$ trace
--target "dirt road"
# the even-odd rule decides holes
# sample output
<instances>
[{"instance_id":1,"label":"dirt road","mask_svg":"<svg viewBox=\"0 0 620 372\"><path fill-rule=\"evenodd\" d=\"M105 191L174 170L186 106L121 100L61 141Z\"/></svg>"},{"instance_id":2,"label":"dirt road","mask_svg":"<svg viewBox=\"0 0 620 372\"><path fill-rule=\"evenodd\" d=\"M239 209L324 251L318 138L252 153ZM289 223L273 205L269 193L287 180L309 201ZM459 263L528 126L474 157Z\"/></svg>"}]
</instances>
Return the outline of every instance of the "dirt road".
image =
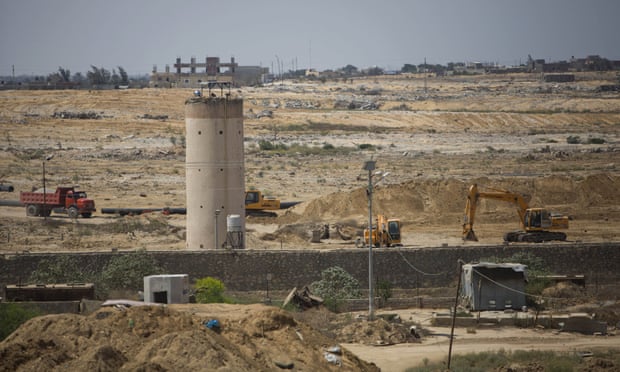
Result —
<instances>
[{"instance_id":1,"label":"dirt road","mask_svg":"<svg viewBox=\"0 0 620 372\"><path fill-rule=\"evenodd\" d=\"M458 329L455 335L455 340L452 347L452 355L485 352L497 352L501 350L508 352L517 350L528 351L536 350L543 351L574 352L591 352L597 349L605 350L609 349L620 350L619 340L615 337L591 336L572 334L555 333L549 330L541 331L518 329L477 330L475 335L468 334L465 329ZM388 346L373 346L357 344L346 344L342 345L364 360L375 363L381 370L388 371L400 372L414 366L423 366L425 363L447 361L449 350L449 340L450 328L433 330L443 335L426 337L421 344L403 344Z\"/></svg>"}]
</instances>

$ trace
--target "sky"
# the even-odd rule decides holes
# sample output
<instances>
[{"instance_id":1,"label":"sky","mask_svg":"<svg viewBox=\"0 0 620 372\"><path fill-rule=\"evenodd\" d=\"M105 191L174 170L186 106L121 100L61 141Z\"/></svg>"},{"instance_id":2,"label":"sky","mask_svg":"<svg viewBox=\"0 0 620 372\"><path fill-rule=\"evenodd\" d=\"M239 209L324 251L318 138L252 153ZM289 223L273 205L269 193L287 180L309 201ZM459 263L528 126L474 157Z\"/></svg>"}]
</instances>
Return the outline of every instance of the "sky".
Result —
<instances>
[{"instance_id":1,"label":"sky","mask_svg":"<svg viewBox=\"0 0 620 372\"><path fill-rule=\"evenodd\" d=\"M229 62L232 56L241 66L263 66L277 71L278 63L286 71L294 68L337 69L350 64L360 69L377 66L387 70L400 70L404 64L440 64L451 62L488 62L503 65L516 65L526 62L528 57L553 61L597 55L614 60L620 60L619 0L374 0L219 0L0 0L0 76L21 75L46 75L57 71L61 67L73 73L90 71L92 65L110 70L121 66L131 75L149 74L155 64L161 72L179 57L186 63L194 56L201 63L207 57L220 57L221 62Z\"/></svg>"}]
</instances>

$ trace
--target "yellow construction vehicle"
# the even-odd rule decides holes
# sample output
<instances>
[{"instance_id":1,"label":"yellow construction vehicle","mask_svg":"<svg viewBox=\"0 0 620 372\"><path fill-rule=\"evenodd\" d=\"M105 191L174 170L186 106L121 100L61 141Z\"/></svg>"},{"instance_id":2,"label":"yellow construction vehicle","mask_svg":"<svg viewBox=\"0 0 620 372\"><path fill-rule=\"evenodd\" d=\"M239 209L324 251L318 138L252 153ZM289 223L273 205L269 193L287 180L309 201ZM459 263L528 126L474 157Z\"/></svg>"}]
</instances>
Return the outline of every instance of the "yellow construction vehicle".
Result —
<instances>
[{"instance_id":1,"label":"yellow construction vehicle","mask_svg":"<svg viewBox=\"0 0 620 372\"><path fill-rule=\"evenodd\" d=\"M553 213L543 208L530 208L527 201L523 195L505 190L489 188L485 191L479 191L478 186L474 184L470 186L467 197L463 227L463 240L468 241L479 241L473 229L474 222L478 200L482 198L491 199L512 203L516 205L518 214L523 230L511 232L504 234L504 240L508 242L533 242L538 243L548 241L562 241L566 240L566 234L555 230L563 230L568 229L569 223L569 217Z\"/></svg>"},{"instance_id":2,"label":"yellow construction vehicle","mask_svg":"<svg viewBox=\"0 0 620 372\"><path fill-rule=\"evenodd\" d=\"M382 215L378 215L372 227L372 242L375 247L381 247L402 246L401 241L401 232L400 228L401 224L399 219L389 219ZM364 231L364 242L367 247L369 243L369 230L367 227Z\"/></svg>"},{"instance_id":3,"label":"yellow construction vehicle","mask_svg":"<svg viewBox=\"0 0 620 372\"><path fill-rule=\"evenodd\" d=\"M273 210L287 209L300 202L282 202L278 199L273 197L263 195L261 191L255 190L248 190L245 194L245 204L246 216L276 217L278 215Z\"/></svg>"}]
</instances>

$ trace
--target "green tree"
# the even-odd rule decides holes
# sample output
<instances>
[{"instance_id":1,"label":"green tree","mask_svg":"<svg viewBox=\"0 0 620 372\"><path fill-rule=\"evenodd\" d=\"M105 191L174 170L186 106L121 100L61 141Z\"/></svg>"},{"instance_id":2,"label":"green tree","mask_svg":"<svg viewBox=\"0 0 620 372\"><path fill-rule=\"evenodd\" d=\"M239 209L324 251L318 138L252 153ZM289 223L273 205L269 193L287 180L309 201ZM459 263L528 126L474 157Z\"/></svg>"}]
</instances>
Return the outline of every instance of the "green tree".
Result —
<instances>
[{"instance_id":1,"label":"green tree","mask_svg":"<svg viewBox=\"0 0 620 372\"><path fill-rule=\"evenodd\" d=\"M87 71L87 77L92 85L99 85L108 84L111 79L111 73L103 67L99 68L91 64L91 71Z\"/></svg>"},{"instance_id":2,"label":"green tree","mask_svg":"<svg viewBox=\"0 0 620 372\"><path fill-rule=\"evenodd\" d=\"M70 70L59 67L58 71L47 76L47 81L53 84L56 84L62 82L70 82L71 80L71 75Z\"/></svg>"},{"instance_id":3,"label":"green tree","mask_svg":"<svg viewBox=\"0 0 620 372\"><path fill-rule=\"evenodd\" d=\"M222 281L218 279L211 277L206 277L197 280L194 286L196 294L196 303L223 303L228 302L224 296L225 287Z\"/></svg>"},{"instance_id":4,"label":"green tree","mask_svg":"<svg viewBox=\"0 0 620 372\"><path fill-rule=\"evenodd\" d=\"M9 335L17 329L21 324L34 317L41 315L38 311L31 309L27 309L20 305L12 303L2 303L0 306L0 328L0 341L4 340Z\"/></svg>"},{"instance_id":5,"label":"green tree","mask_svg":"<svg viewBox=\"0 0 620 372\"><path fill-rule=\"evenodd\" d=\"M60 66L58 72L61 77L62 77L62 81L67 82L69 82L71 79L71 74L69 69L64 69L61 67Z\"/></svg>"},{"instance_id":6,"label":"green tree","mask_svg":"<svg viewBox=\"0 0 620 372\"><path fill-rule=\"evenodd\" d=\"M338 266L334 266L324 270L321 274L321 280L312 283L310 287L311 287L312 292L323 298L325 300L325 304L331 311L337 311L340 306L345 299L354 298L360 298L361 294L359 282L350 274L342 268Z\"/></svg>"},{"instance_id":7,"label":"green tree","mask_svg":"<svg viewBox=\"0 0 620 372\"><path fill-rule=\"evenodd\" d=\"M128 85L129 83L128 75L126 71L123 67L119 66L118 67L118 73L120 77L120 84L123 85Z\"/></svg>"},{"instance_id":8,"label":"green tree","mask_svg":"<svg viewBox=\"0 0 620 372\"><path fill-rule=\"evenodd\" d=\"M406 73L415 73L417 72L417 68L415 65L411 64L403 64L405 65L401 68L401 72Z\"/></svg>"},{"instance_id":9,"label":"green tree","mask_svg":"<svg viewBox=\"0 0 620 372\"><path fill-rule=\"evenodd\" d=\"M371 76L375 76L382 75L384 72L385 71L381 68L377 66L373 66L375 67L372 67L367 70L367 75Z\"/></svg>"},{"instance_id":10,"label":"green tree","mask_svg":"<svg viewBox=\"0 0 620 372\"><path fill-rule=\"evenodd\" d=\"M112 74L110 78L110 82L114 85L117 86L120 84L121 80L121 78L119 74L117 74L116 70L112 69Z\"/></svg>"},{"instance_id":11,"label":"green tree","mask_svg":"<svg viewBox=\"0 0 620 372\"><path fill-rule=\"evenodd\" d=\"M350 76L358 73L358 69L357 67L350 64L349 64L342 68L343 73L348 76Z\"/></svg>"}]
</instances>

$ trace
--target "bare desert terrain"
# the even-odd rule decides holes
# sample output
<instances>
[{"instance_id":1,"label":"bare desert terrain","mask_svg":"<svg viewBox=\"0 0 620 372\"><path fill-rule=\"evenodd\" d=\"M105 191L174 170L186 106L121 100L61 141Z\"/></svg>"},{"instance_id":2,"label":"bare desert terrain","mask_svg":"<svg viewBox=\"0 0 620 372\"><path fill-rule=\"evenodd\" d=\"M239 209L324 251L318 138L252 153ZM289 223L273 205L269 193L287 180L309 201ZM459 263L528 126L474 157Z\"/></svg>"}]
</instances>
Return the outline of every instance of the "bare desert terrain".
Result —
<instances>
[{"instance_id":1,"label":"bare desert terrain","mask_svg":"<svg viewBox=\"0 0 620 372\"><path fill-rule=\"evenodd\" d=\"M467 188L472 183L511 190L531 196L531 206L544 206L572 217L568 240L603 241L618 240L617 222L620 217L618 183L620 99L617 93L599 93L596 87L615 79L615 75L583 74L573 83L541 83L537 75L521 75L423 79L410 76L310 83L288 82L262 87L249 87L232 91L244 98L246 187L258 189L281 200L303 202L274 219L248 218L248 249L280 248L295 249L306 247L313 230L326 224L340 228L346 238L356 236L367 222L366 176L362 162L372 157L380 170L391 174L376 187L373 200L375 212L402 219L405 246L461 245L461 228ZM0 180L14 186L16 193L0 193L0 199L18 200L18 192L42 187L42 162L46 155L55 155L46 165L46 183L50 189L58 185L79 185L102 208L156 208L185 206L184 167L184 102L193 92L185 90L146 89L111 91L0 91L0 126L3 150L0 159ZM24 209L0 207L2 251L56 251L117 248L184 249L184 216L141 216L145 225L154 219L168 227L147 233L138 230L128 236L125 229L108 228L105 242L99 235L78 230L83 224L118 225L117 216L95 213L94 218L72 222L60 215L48 229L36 219L26 218ZM476 223L481 244L501 243L503 232L520 228L511 204L483 200ZM312 248L334 248L351 243L337 237ZM280 145L277 150L262 150L261 143Z\"/></svg>"},{"instance_id":2,"label":"bare desert terrain","mask_svg":"<svg viewBox=\"0 0 620 372\"><path fill-rule=\"evenodd\" d=\"M504 232L520 228L516 212L511 204L483 200L475 223L479 243L461 242L461 229L467 189L472 183L514 191L531 196L531 206L543 206L571 217L567 240L589 242L619 241L620 237L620 94L598 91L598 86L618 82L615 73L583 73L570 83L545 83L535 74L440 77L403 76L306 82L287 81L267 86L233 89L232 93L244 97L244 114L246 187L258 189L281 200L302 202L291 209L279 211L277 218L247 217L247 249L336 249L351 246L367 222L366 175L362 168L364 160L375 159L379 170L390 173L374 190L373 211L402 220L404 246L427 247L501 243ZM100 213L101 208L156 208L185 206L185 140L184 101L192 95L191 90L171 89L113 90L109 91L0 91L0 183L14 185L15 193L0 192L0 201L18 200L18 192L41 188L43 161L49 154L54 157L45 163L47 187L78 184L96 203L98 211L89 219L53 215L47 219L27 217L23 207L0 206L0 253L129 250L176 250L185 249L185 215L154 213L124 217ZM349 345L350 349L363 360L372 361L385 370L402 370L421 361L402 358L400 347L366 349L363 345ZM536 334L518 335L511 333L498 340L485 333L481 346L462 350L480 350L494 344L549 344ZM330 238L311 244L312 231L330 225ZM373 370L351 355L346 368ZM557 350L584 345L574 340L557 343ZM251 369L253 365L241 356L237 367ZM299 337L278 329L283 340ZM445 343L436 356L445 356ZM265 143L276 145L274 150L265 149ZM117 359L121 345L111 355Z\"/></svg>"}]
</instances>

